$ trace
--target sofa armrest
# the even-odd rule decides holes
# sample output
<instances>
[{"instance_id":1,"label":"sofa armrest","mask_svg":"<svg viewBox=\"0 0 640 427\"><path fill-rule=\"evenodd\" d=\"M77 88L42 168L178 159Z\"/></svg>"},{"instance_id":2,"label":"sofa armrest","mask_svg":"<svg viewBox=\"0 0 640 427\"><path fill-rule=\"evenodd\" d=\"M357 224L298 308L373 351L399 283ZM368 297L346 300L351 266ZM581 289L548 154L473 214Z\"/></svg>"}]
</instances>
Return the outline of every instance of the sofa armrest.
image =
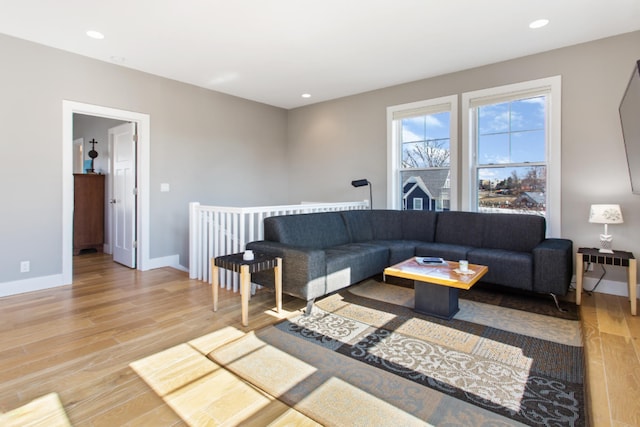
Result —
<instances>
[{"instance_id":1,"label":"sofa armrest","mask_svg":"<svg viewBox=\"0 0 640 427\"><path fill-rule=\"evenodd\" d=\"M552 293L558 295L565 295L568 291L573 273L573 245L571 240L556 238L549 238L542 242L533 249L534 265L534 291L542 293Z\"/></svg>"},{"instance_id":2,"label":"sofa armrest","mask_svg":"<svg viewBox=\"0 0 640 427\"><path fill-rule=\"evenodd\" d=\"M251 242L246 245L247 249L268 254L282 258L282 272L283 292L296 297L308 300L318 295L310 295L310 287L313 283L316 287L320 281L323 287L326 280L326 263L324 250L291 246L283 243L262 240ZM274 287L273 274L265 274L257 273L251 276L254 282L264 286Z\"/></svg>"}]
</instances>

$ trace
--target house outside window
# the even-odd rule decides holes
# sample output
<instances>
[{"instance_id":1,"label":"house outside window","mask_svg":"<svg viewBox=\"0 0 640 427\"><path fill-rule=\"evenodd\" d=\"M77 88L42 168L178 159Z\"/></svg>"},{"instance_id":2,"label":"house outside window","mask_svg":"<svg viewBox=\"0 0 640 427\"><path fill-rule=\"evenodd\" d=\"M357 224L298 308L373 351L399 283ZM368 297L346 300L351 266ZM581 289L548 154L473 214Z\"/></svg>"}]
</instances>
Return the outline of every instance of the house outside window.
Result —
<instances>
[{"instance_id":1,"label":"house outside window","mask_svg":"<svg viewBox=\"0 0 640 427\"><path fill-rule=\"evenodd\" d=\"M388 189L390 187L388 205L392 208L414 210L449 210L456 205L455 197L456 191L451 185L457 169L457 96L451 96L431 100L391 107L388 108L389 148Z\"/></svg>"},{"instance_id":2,"label":"house outside window","mask_svg":"<svg viewBox=\"0 0 640 427\"><path fill-rule=\"evenodd\" d=\"M465 139L463 143L462 192L462 205L465 210L484 212L509 213L524 213L544 216L547 220L548 235L560 237L560 77L555 77L463 94L463 132Z\"/></svg>"}]
</instances>

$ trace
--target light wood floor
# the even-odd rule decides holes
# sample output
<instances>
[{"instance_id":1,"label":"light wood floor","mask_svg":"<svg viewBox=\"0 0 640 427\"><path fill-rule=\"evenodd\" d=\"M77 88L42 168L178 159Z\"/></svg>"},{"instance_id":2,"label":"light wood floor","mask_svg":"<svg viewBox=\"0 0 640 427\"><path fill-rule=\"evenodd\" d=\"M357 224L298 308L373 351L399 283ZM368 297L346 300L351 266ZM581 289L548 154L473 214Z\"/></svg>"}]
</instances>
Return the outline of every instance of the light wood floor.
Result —
<instances>
[{"instance_id":1,"label":"light wood floor","mask_svg":"<svg viewBox=\"0 0 640 427\"><path fill-rule=\"evenodd\" d=\"M88 254L74 257L74 285L0 299L0 412L6 412L52 392L57 393L73 426L128 425L180 426L186 425L130 367L130 363L229 326L245 331L261 328L280 319L273 310L274 301L272 292L260 291L250 302L250 327L242 328L240 320L240 297L230 291L221 291L218 313L212 311L210 287L202 282L189 279L186 273L167 268L140 272L120 266L102 254ZM625 298L599 294L583 297L582 316L585 336L591 424L595 426L639 426L640 421L640 318L629 315L629 304ZM304 302L284 295L283 300L284 316L304 308Z\"/></svg>"}]
</instances>

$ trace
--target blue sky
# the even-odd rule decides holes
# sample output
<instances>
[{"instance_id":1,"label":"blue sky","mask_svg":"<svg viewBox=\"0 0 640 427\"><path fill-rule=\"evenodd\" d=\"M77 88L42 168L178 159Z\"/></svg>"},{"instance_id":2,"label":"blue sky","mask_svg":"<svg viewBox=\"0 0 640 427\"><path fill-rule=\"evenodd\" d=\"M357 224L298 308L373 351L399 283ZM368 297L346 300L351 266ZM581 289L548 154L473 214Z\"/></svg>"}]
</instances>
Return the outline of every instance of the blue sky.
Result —
<instances>
[{"instance_id":1,"label":"blue sky","mask_svg":"<svg viewBox=\"0 0 640 427\"><path fill-rule=\"evenodd\" d=\"M479 135L478 157L480 165L496 165L508 163L541 162L545 161L545 104L543 96L533 98L478 107ZM450 125L449 113L439 113L425 116L403 119L403 142L409 142L448 138ZM479 168L479 179L503 179L511 175L513 167L505 168ZM528 168L517 168L520 176Z\"/></svg>"}]
</instances>

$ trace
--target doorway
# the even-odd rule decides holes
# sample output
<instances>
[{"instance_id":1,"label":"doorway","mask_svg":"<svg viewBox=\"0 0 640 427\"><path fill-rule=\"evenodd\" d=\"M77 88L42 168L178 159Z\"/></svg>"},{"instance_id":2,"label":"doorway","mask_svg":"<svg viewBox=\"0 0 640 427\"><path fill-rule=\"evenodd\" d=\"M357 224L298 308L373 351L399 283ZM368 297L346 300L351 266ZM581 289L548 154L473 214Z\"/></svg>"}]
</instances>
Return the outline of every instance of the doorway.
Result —
<instances>
[{"instance_id":1,"label":"doorway","mask_svg":"<svg viewBox=\"0 0 640 427\"><path fill-rule=\"evenodd\" d=\"M135 154L137 166L136 171L137 190L135 196L136 213L135 218L135 238L137 249L135 256L135 265L138 270L147 270L149 263L149 163L150 127L150 115L71 101L63 101L63 147L62 178L63 186L62 193L63 197L62 272L64 284L71 284L73 275L73 192L73 115L77 114L119 120L133 123L138 129L138 141Z\"/></svg>"},{"instance_id":2,"label":"doorway","mask_svg":"<svg viewBox=\"0 0 640 427\"><path fill-rule=\"evenodd\" d=\"M90 251L95 250L109 254L113 254L113 234L112 229L113 215L117 209L115 203L111 203L114 198L113 180L116 175L113 165L114 154L112 129L122 126L136 126L128 122L102 117L74 113L73 118L74 156L73 160L74 186L74 222L73 226L74 242L74 256ZM132 218L127 223L135 220L135 207L126 213ZM135 267L135 261L125 264L130 267ZM136 184L132 181L129 195ZM132 136L129 138L130 145L134 144ZM134 168L132 172L135 176L135 163L133 163ZM130 237L132 243L136 237ZM82 141L78 148L77 141Z\"/></svg>"}]
</instances>

